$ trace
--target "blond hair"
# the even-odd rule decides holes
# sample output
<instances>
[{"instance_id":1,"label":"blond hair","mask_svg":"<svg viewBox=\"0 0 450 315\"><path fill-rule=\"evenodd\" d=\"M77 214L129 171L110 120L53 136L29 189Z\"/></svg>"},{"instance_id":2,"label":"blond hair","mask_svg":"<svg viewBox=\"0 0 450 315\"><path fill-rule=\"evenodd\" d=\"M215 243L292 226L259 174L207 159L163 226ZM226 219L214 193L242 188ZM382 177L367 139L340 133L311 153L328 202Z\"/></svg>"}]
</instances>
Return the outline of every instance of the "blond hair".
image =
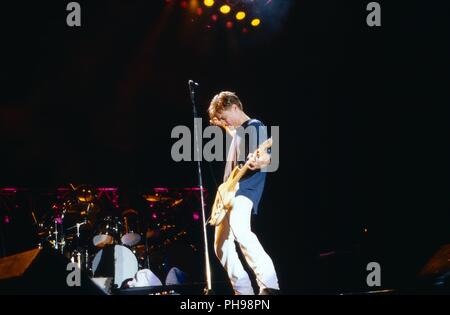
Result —
<instances>
[{"instance_id":1,"label":"blond hair","mask_svg":"<svg viewBox=\"0 0 450 315\"><path fill-rule=\"evenodd\" d=\"M211 119L218 116L217 115L231 107L232 105L236 105L242 110L243 110L243 106L238 96L233 92L225 91L223 91L216 95L215 95L210 103L208 110L208 112L210 119Z\"/></svg>"}]
</instances>

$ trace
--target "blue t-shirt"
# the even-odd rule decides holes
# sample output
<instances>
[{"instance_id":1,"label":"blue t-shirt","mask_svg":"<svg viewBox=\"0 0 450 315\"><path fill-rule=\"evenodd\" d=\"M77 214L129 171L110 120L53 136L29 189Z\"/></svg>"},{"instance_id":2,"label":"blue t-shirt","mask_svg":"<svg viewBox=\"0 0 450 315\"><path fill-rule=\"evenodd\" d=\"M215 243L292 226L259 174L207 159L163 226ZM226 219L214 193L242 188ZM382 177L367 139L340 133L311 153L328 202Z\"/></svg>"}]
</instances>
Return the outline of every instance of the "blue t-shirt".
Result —
<instances>
[{"instance_id":1,"label":"blue t-shirt","mask_svg":"<svg viewBox=\"0 0 450 315\"><path fill-rule=\"evenodd\" d=\"M260 144L267 140L267 129L261 121L254 119L249 119L240 126L243 128L238 128L236 136L240 138L240 142L238 162L241 167L245 162L249 153L253 153L258 148ZM258 214L258 207L264 188L266 176L266 172L248 170L239 182L239 188L235 196L241 195L245 196L253 202L253 213Z\"/></svg>"}]
</instances>

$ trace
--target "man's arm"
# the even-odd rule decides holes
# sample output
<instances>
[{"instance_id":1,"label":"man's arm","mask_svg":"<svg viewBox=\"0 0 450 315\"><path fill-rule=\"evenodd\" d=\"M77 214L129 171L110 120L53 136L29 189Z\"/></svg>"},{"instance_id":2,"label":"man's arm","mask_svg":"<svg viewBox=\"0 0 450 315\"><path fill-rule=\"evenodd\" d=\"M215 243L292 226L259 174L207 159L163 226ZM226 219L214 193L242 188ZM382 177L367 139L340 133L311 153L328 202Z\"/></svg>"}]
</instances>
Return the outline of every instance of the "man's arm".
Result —
<instances>
[{"instance_id":1,"label":"man's arm","mask_svg":"<svg viewBox=\"0 0 450 315\"><path fill-rule=\"evenodd\" d=\"M271 163L271 158L270 153L264 150L257 149L256 151L250 152L247 158L249 162L249 169L253 171L267 167ZM257 128L251 129L251 134L254 138L258 146L259 147L263 142L267 140L267 130L265 126L259 121L255 120L248 126L253 126Z\"/></svg>"}]
</instances>

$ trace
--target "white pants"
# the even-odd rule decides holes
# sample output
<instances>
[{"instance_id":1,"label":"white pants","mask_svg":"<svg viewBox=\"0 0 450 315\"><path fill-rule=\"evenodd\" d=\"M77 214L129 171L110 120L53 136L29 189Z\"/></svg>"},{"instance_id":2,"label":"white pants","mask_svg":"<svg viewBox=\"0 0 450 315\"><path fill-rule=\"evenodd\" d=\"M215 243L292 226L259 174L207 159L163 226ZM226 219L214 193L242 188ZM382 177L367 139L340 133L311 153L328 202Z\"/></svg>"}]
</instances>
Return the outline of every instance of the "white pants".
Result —
<instances>
[{"instance_id":1,"label":"white pants","mask_svg":"<svg viewBox=\"0 0 450 315\"><path fill-rule=\"evenodd\" d=\"M239 244L245 259L256 275L256 279L261 291L265 288L279 289L278 281L273 262L260 243L257 237L251 230L251 212L253 205L252 201L244 196L238 196L234 198L232 210L228 212L221 224L215 228L215 252L221 263L227 272L234 290L236 294L253 295L254 293L249 277L238 257L234 241L236 240Z\"/></svg>"}]
</instances>

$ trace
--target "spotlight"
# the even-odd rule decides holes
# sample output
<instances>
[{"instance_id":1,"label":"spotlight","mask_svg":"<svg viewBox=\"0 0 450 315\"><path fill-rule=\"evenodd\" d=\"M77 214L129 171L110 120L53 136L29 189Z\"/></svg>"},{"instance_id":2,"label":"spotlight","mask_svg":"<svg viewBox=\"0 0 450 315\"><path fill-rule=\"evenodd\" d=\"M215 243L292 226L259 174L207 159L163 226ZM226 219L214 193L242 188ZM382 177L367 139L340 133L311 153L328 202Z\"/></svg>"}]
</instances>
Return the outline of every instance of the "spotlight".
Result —
<instances>
[{"instance_id":1,"label":"spotlight","mask_svg":"<svg viewBox=\"0 0 450 315\"><path fill-rule=\"evenodd\" d=\"M241 11L239 11L238 13L237 11L236 18L238 20L243 20L246 16L245 12Z\"/></svg>"},{"instance_id":2,"label":"spotlight","mask_svg":"<svg viewBox=\"0 0 450 315\"><path fill-rule=\"evenodd\" d=\"M261 20L257 18L256 18L251 21L251 25L255 27L259 26L261 22Z\"/></svg>"},{"instance_id":3,"label":"spotlight","mask_svg":"<svg viewBox=\"0 0 450 315\"><path fill-rule=\"evenodd\" d=\"M228 14L231 10L231 7L228 5L222 5L220 8L220 12L224 14Z\"/></svg>"},{"instance_id":4,"label":"spotlight","mask_svg":"<svg viewBox=\"0 0 450 315\"><path fill-rule=\"evenodd\" d=\"M208 7L212 7L214 4L214 0L204 0L204 5Z\"/></svg>"}]
</instances>

